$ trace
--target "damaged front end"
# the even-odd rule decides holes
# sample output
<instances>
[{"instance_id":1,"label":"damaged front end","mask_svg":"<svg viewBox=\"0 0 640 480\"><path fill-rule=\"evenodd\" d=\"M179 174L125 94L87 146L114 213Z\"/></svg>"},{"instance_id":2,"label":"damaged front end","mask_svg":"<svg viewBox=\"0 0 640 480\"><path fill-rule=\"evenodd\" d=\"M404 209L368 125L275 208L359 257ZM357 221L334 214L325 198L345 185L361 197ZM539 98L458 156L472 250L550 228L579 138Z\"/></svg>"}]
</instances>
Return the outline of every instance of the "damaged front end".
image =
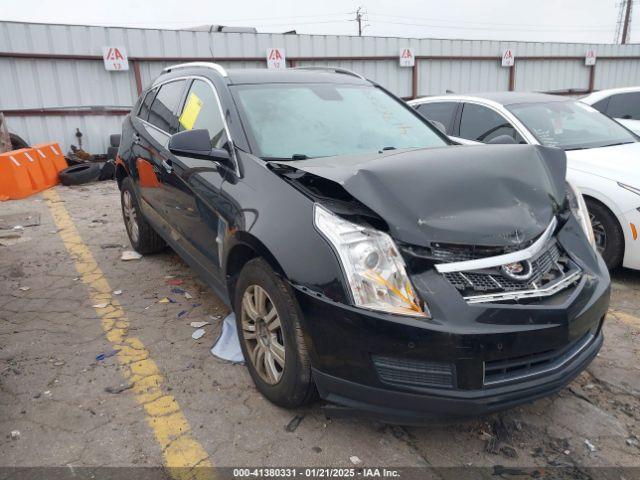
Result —
<instances>
[{"instance_id":1,"label":"damaged front end","mask_svg":"<svg viewBox=\"0 0 640 480\"><path fill-rule=\"evenodd\" d=\"M343 270L345 288L351 295L351 306L299 293L298 298L314 340L314 377L321 395L330 401L379 413L391 404L413 417L416 412L474 414L497 410L557 391L588 364L602 345L601 325L609 303L609 276L589 237L588 218L580 195L565 182L566 162L563 151L533 146L485 146L399 151L370 156L337 157L270 164L275 173L315 202L315 228L332 247Z\"/></svg>"},{"instance_id":2,"label":"damaged front end","mask_svg":"<svg viewBox=\"0 0 640 480\"><path fill-rule=\"evenodd\" d=\"M383 296L394 309L408 309L403 313L428 316L428 307L414 292L408 277L432 270L440 274L470 303L517 301L551 296L579 282L583 270L557 239L557 233L574 213L580 218L580 213L571 209L577 195L565 184L566 162L563 152L542 147L517 146L509 148L417 150L384 154L373 160L368 156L339 157L274 164L273 169L290 183L316 202L315 226L335 249L351 287L352 299L356 305L367 308L372 305L361 297ZM379 267L384 260L391 262L392 268Z\"/></svg>"}]
</instances>

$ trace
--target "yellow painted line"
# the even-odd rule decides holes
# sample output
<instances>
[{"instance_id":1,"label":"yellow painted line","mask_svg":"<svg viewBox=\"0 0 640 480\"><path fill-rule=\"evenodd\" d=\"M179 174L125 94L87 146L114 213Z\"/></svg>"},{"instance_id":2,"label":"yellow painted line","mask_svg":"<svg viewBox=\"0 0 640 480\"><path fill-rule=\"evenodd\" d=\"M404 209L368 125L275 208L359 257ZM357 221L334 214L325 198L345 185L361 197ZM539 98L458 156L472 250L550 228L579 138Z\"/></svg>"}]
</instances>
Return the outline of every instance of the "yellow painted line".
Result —
<instances>
[{"instance_id":1,"label":"yellow painted line","mask_svg":"<svg viewBox=\"0 0 640 480\"><path fill-rule=\"evenodd\" d=\"M119 303L112 295L112 289L89 249L82 240L68 212L61 201L60 196L52 188L43 193L64 244L74 261L76 269L82 281L88 288L91 301L95 304L107 303L108 307L95 309L101 320L101 325L113 349L118 349L117 358L123 366L122 370L126 381L133 384L132 390L138 403L144 407L146 418L162 451L165 465L175 478L207 478L213 472L209 469L190 470L194 467L212 467L208 454L193 436L190 425L181 410L177 401L168 391L165 386L165 380L158 366L151 358L149 352L140 339L129 334L129 322Z\"/></svg>"}]
</instances>

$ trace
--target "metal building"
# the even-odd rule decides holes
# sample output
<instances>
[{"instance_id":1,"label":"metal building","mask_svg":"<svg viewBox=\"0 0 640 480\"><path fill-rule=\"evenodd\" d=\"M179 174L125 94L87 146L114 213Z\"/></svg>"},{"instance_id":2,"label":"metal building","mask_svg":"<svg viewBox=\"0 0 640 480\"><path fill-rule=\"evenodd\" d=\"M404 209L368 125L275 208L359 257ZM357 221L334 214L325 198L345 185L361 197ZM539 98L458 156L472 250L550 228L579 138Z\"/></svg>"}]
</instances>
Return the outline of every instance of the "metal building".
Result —
<instances>
[{"instance_id":1,"label":"metal building","mask_svg":"<svg viewBox=\"0 0 640 480\"><path fill-rule=\"evenodd\" d=\"M500 90L531 90L578 94L599 89L640 84L640 45L621 45L454 40L283 34L273 34L144 29L0 22L0 109L7 117L10 129L32 143L59 141L64 151L77 142L75 134L77 128L83 133L83 148L94 153L105 153L109 134L119 132L122 119L142 89L167 65L187 61L215 61L232 68L266 67L266 51L270 48L284 48L288 66L331 65L352 69L379 83L404 98L443 93L448 89L457 92ZM102 55L104 46L123 46L129 55L129 71L105 71ZM412 67L399 67L400 50L413 49L416 64ZM515 55L515 65L502 68L502 54L509 48ZM596 51L597 59L595 66L585 66L585 53L590 50Z\"/></svg>"}]
</instances>

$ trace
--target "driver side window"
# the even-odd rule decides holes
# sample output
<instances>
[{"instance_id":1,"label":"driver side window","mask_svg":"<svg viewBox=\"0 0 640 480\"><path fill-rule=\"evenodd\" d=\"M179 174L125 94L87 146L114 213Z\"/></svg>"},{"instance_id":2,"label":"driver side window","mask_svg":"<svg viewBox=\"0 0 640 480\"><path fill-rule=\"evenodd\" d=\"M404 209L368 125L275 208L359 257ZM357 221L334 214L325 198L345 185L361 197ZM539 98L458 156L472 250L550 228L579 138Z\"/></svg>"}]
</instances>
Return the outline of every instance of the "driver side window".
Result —
<instances>
[{"instance_id":1,"label":"driver side window","mask_svg":"<svg viewBox=\"0 0 640 480\"><path fill-rule=\"evenodd\" d=\"M204 129L208 130L212 148L224 148L228 140L224 126L224 122L220 110L216 96L210 85L204 81L196 79L192 84L186 97L179 119L179 131L195 129Z\"/></svg>"},{"instance_id":2,"label":"driver side window","mask_svg":"<svg viewBox=\"0 0 640 480\"><path fill-rule=\"evenodd\" d=\"M487 143L498 136L507 135L513 138L516 143L524 143L522 138L511 124L502 116L496 112L486 107L470 103L464 103L460 124L460 137L471 140Z\"/></svg>"}]
</instances>

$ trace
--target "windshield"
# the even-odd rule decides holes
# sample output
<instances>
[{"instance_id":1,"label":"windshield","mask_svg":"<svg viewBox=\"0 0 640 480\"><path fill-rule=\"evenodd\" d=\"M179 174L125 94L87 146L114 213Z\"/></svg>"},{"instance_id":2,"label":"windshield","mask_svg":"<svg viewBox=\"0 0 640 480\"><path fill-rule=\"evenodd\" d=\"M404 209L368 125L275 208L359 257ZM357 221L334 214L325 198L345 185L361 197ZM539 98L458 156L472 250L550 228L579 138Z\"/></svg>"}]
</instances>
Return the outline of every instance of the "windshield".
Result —
<instances>
[{"instance_id":1,"label":"windshield","mask_svg":"<svg viewBox=\"0 0 640 480\"><path fill-rule=\"evenodd\" d=\"M275 85L250 85L233 87L247 127L260 156L264 158L293 159L342 155L381 151L387 149L438 147L448 145L443 139L409 108L376 87L327 84L279 84Z\"/></svg>"},{"instance_id":2,"label":"windshield","mask_svg":"<svg viewBox=\"0 0 640 480\"><path fill-rule=\"evenodd\" d=\"M562 148L566 150L584 149L601 147L636 142L635 137L627 130L611 119L589 106L575 101L517 104L506 107L520 120L542 145Z\"/></svg>"}]
</instances>

